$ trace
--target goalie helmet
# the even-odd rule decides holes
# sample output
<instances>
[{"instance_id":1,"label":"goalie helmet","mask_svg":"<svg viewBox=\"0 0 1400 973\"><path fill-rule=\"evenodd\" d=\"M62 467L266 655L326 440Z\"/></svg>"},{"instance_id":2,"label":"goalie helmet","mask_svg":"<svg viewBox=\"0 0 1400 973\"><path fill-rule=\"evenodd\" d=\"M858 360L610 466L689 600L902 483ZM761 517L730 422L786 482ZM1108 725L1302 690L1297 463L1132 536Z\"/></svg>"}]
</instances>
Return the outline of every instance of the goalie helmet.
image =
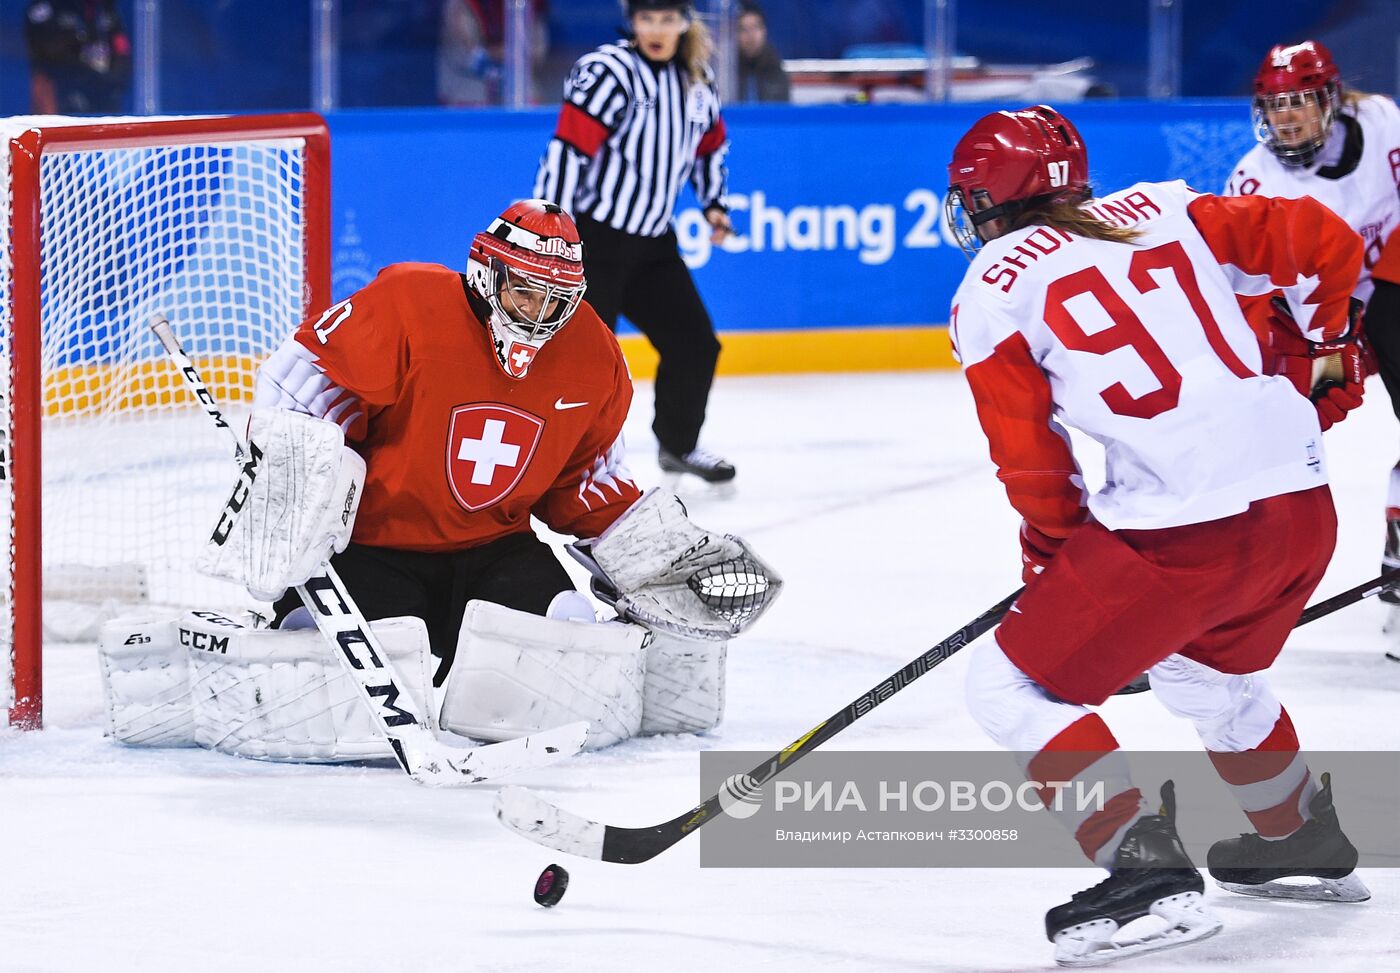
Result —
<instances>
[{"instance_id":1,"label":"goalie helmet","mask_svg":"<svg viewBox=\"0 0 1400 973\"><path fill-rule=\"evenodd\" d=\"M489 328L498 363L509 377L522 380L542 346L565 325L577 309L585 289L582 243L575 223L565 211L553 203L534 199L518 202L503 212L485 231L476 235L469 255L468 280L473 290L490 304Z\"/></svg>"},{"instance_id":2,"label":"goalie helmet","mask_svg":"<svg viewBox=\"0 0 1400 973\"><path fill-rule=\"evenodd\" d=\"M949 188L945 203L945 217L948 227L970 260L986 239L982 228L992 220L1009 220L1033 205L1065 199L1082 200L1089 197L1087 152L1077 129L1065 116L1049 106L1041 105L1014 111L1000 111L983 117L959 140L948 168Z\"/></svg>"},{"instance_id":3,"label":"goalie helmet","mask_svg":"<svg viewBox=\"0 0 1400 973\"><path fill-rule=\"evenodd\" d=\"M1304 167L1312 164L1325 144L1342 99L1340 73L1328 48L1315 40L1289 46L1277 45L1270 49L1255 77L1252 114L1255 136L1286 167Z\"/></svg>"}]
</instances>

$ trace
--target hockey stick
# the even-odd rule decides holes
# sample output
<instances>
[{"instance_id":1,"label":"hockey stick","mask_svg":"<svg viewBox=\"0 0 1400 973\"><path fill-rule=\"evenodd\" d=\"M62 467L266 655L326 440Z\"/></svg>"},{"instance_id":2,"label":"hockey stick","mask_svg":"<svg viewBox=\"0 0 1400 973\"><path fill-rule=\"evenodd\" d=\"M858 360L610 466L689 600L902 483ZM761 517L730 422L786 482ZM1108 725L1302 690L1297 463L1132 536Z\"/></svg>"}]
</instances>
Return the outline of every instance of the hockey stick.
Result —
<instances>
[{"instance_id":1,"label":"hockey stick","mask_svg":"<svg viewBox=\"0 0 1400 973\"><path fill-rule=\"evenodd\" d=\"M450 747L437 739L415 711L415 704L397 676L382 645L329 562L322 562L319 571L296 589L327 643L356 688L403 770L418 783L440 786L456 786L477 783L501 776L547 765L581 750L588 726L585 722L572 723L518 739L466 749ZM176 339L167 319L157 314L149 325L197 398L216 425L226 430L234 445L235 453L243 471L234 496L256 475L259 455L255 447L245 451L241 437L225 421L196 367Z\"/></svg>"},{"instance_id":2,"label":"hockey stick","mask_svg":"<svg viewBox=\"0 0 1400 973\"><path fill-rule=\"evenodd\" d=\"M747 775L735 775L703 803L666 822L648 828L622 828L591 821L556 807L523 787L504 787L497 796L496 815L506 827L537 843L576 856L626 864L642 863L660 854L734 804L749 800L771 779L998 624L1024 589L1017 590L938 644L767 759Z\"/></svg>"},{"instance_id":3,"label":"hockey stick","mask_svg":"<svg viewBox=\"0 0 1400 973\"><path fill-rule=\"evenodd\" d=\"M1305 611L1298 624L1299 626L1346 605L1379 593L1400 583L1400 568L1387 571L1371 581L1342 593ZM1388 660L1400 662L1400 654L1388 650L1384 655Z\"/></svg>"},{"instance_id":4,"label":"hockey stick","mask_svg":"<svg viewBox=\"0 0 1400 973\"><path fill-rule=\"evenodd\" d=\"M624 828L591 821L553 805L523 787L504 787L497 796L496 815L507 828L541 845L581 857L628 864L644 862L666 850L737 802L751 801L764 784L843 729L996 625L1024 589L1020 589L905 667L745 775L735 775L703 803L669 821L647 828ZM1307 608L1293 627L1300 627L1379 592L1400 579L1399 568Z\"/></svg>"},{"instance_id":5,"label":"hockey stick","mask_svg":"<svg viewBox=\"0 0 1400 973\"><path fill-rule=\"evenodd\" d=\"M1375 595L1400 582L1400 568L1386 571L1370 581L1363 583L1307 608L1301 615L1294 628L1300 627L1350 605Z\"/></svg>"},{"instance_id":6,"label":"hockey stick","mask_svg":"<svg viewBox=\"0 0 1400 973\"><path fill-rule=\"evenodd\" d=\"M1400 568L1387 571L1375 578L1307 608L1302 613L1293 628L1299 628L1343 608L1377 594L1400 581ZM1147 673L1143 673L1113 695L1129 695L1148 691L1150 687ZM1392 660L1400 661L1400 657L1387 653Z\"/></svg>"}]
</instances>

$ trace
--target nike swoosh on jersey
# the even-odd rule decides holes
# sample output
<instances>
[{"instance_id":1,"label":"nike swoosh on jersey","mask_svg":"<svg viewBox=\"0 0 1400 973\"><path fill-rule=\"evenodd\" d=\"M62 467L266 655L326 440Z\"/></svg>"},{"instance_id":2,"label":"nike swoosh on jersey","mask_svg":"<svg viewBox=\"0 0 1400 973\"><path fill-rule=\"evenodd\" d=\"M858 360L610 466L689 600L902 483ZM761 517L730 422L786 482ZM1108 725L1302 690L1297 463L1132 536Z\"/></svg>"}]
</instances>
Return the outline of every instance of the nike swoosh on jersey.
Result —
<instances>
[{"instance_id":1,"label":"nike swoosh on jersey","mask_svg":"<svg viewBox=\"0 0 1400 973\"><path fill-rule=\"evenodd\" d=\"M572 409L588 405L588 401L574 402L567 402L560 397L554 404L555 409L560 411Z\"/></svg>"}]
</instances>

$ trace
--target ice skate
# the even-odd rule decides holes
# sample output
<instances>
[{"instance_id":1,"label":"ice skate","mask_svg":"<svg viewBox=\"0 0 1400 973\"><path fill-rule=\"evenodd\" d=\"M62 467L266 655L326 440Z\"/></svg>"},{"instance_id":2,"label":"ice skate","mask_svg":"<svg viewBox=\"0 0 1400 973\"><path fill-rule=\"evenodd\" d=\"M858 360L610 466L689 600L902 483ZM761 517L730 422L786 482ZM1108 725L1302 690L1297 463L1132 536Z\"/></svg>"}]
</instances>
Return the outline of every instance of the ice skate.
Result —
<instances>
[{"instance_id":1,"label":"ice skate","mask_svg":"<svg viewBox=\"0 0 1400 973\"><path fill-rule=\"evenodd\" d=\"M1047 937L1055 944L1055 961L1063 967L1099 966L1128 957L1179 946L1212 936L1222 925L1203 909L1204 882L1182 845L1174 824L1175 808L1173 783L1168 781L1162 785L1162 807L1158 814L1142 817L1132 825L1116 850L1111 875L1098 885L1072 896L1071 901L1049 910L1046 916ZM1166 928L1129 938L1113 938L1123 926L1148 915L1166 923Z\"/></svg>"},{"instance_id":2,"label":"ice skate","mask_svg":"<svg viewBox=\"0 0 1400 973\"><path fill-rule=\"evenodd\" d=\"M1332 799L1329 773L1320 776L1320 788L1308 803L1312 818L1293 834L1279 840L1269 840L1252 833L1216 842L1208 853L1208 871L1222 889L1246 895L1319 901L1360 902L1370 899L1370 892L1354 871L1359 856L1357 850L1341 830Z\"/></svg>"},{"instance_id":3,"label":"ice skate","mask_svg":"<svg viewBox=\"0 0 1400 973\"><path fill-rule=\"evenodd\" d=\"M666 488L677 494L705 495L722 497L733 496L736 468L723 458L699 448L694 449L680 456L662 447L659 451L658 461Z\"/></svg>"}]
</instances>

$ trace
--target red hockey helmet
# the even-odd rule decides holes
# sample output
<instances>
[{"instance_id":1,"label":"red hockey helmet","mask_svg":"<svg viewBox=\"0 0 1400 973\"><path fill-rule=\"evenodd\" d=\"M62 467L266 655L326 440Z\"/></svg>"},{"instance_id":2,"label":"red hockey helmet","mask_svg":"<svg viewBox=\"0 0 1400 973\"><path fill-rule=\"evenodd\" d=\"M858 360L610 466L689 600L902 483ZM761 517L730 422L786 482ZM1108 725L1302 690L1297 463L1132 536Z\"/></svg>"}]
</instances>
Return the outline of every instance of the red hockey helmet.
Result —
<instances>
[{"instance_id":1,"label":"red hockey helmet","mask_svg":"<svg viewBox=\"0 0 1400 973\"><path fill-rule=\"evenodd\" d=\"M951 231L970 258L984 241L981 228L991 220L1013 218L1031 205L1061 199L1083 200L1089 197L1087 152L1077 129L1065 116L1049 106L1039 105L1016 111L1001 111L983 117L959 140L948 168L949 188L945 203L945 217Z\"/></svg>"},{"instance_id":2,"label":"red hockey helmet","mask_svg":"<svg viewBox=\"0 0 1400 973\"><path fill-rule=\"evenodd\" d=\"M1255 77L1252 113L1256 138L1286 166L1307 167L1314 161L1325 143L1341 101L1340 73L1329 50L1321 43L1309 40L1292 46L1276 45L1270 49Z\"/></svg>"},{"instance_id":3,"label":"red hockey helmet","mask_svg":"<svg viewBox=\"0 0 1400 973\"><path fill-rule=\"evenodd\" d=\"M576 226L570 215L554 203L533 199L515 203L494 220L486 231L477 234L471 248L469 281L492 308L491 325L498 355L506 372L516 378L523 377L530 361L548 339L564 326L576 310L586 288L583 261L583 246Z\"/></svg>"},{"instance_id":4,"label":"red hockey helmet","mask_svg":"<svg viewBox=\"0 0 1400 973\"><path fill-rule=\"evenodd\" d=\"M623 0L624 15L630 18L641 11L653 11L676 10L688 17L693 16L693 6L691 0Z\"/></svg>"}]
</instances>

